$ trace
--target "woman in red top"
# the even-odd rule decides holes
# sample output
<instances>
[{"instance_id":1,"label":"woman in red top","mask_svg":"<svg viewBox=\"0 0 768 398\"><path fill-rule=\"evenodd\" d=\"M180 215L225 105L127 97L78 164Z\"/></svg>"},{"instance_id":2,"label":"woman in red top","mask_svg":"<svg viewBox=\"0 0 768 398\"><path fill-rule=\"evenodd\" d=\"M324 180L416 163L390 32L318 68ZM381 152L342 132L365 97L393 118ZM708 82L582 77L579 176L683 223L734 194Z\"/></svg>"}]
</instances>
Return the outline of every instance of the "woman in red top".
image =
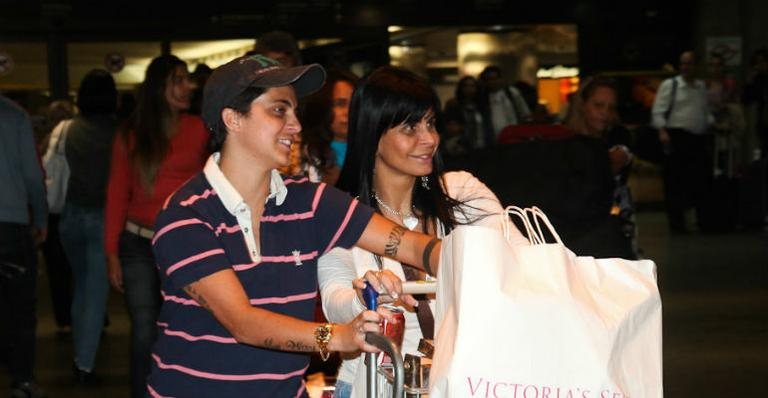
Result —
<instances>
[{"instance_id":1,"label":"woman in red top","mask_svg":"<svg viewBox=\"0 0 768 398\"><path fill-rule=\"evenodd\" d=\"M124 294L131 321L131 389L133 397L144 397L146 393L146 377L149 372L151 347L156 335L156 320L161 302L159 281L151 247L155 218L167 197L192 176L201 171L207 157L209 136L200 118L185 113L189 108L192 89L186 64L174 55L165 55L152 59L139 92L135 111L114 142L106 205L105 252L107 256L109 279L112 286Z\"/></svg>"}]
</instances>

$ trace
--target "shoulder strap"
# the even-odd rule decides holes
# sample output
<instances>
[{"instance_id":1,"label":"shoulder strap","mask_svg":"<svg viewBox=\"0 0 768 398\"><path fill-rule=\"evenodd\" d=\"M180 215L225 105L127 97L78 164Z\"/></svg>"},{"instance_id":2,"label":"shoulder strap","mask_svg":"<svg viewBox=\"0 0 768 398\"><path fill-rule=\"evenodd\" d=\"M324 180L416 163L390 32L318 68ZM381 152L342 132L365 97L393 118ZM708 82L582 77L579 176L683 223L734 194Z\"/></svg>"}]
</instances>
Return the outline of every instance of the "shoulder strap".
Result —
<instances>
[{"instance_id":1,"label":"shoulder strap","mask_svg":"<svg viewBox=\"0 0 768 398\"><path fill-rule=\"evenodd\" d=\"M61 130L59 134L56 148L56 152L61 154L65 153L64 144L65 146L67 135L68 129L72 122L72 118L61 122Z\"/></svg>"},{"instance_id":2,"label":"shoulder strap","mask_svg":"<svg viewBox=\"0 0 768 398\"><path fill-rule=\"evenodd\" d=\"M669 106L667 110L664 115L667 122L669 118L673 109L676 98L677 82L677 78L676 76L672 78L672 93L671 91Z\"/></svg>"},{"instance_id":3,"label":"shoulder strap","mask_svg":"<svg viewBox=\"0 0 768 398\"><path fill-rule=\"evenodd\" d=\"M520 112L517 108L517 101L515 101L515 95L511 93L513 89L508 86L504 86L504 94L506 94L509 101L512 105L512 110L515 114L515 122L518 124L522 124L523 122L520 118Z\"/></svg>"},{"instance_id":4,"label":"shoulder strap","mask_svg":"<svg viewBox=\"0 0 768 398\"><path fill-rule=\"evenodd\" d=\"M515 99L510 87L509 86L505 86L504 88L504 92L509 100L512 106L514 114L516 121L517 124L521 124L522 122Z\"/></svg>"}]
</instances>

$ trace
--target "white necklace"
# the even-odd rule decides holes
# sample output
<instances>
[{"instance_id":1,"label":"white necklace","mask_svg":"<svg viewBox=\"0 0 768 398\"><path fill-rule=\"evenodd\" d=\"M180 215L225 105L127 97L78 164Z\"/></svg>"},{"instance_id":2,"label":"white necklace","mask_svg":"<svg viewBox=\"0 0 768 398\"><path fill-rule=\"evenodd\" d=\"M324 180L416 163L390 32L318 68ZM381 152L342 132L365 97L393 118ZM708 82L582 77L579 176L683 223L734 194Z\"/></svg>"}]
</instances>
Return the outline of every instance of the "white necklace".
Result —
<instances>
[{"instance_id":1,"label":"white necklace","mask_svg":"<svg viewBox=\"0 0 768 398\"><path fill-rule=\"evenodd\" d=\"M400 218L405 226L410 230L413 230L418 224L418 218L414 216L412 212L407 213L409 214L404 214L392 208L382 201L375 191L373 193L374 198L379 205L385 210L390 213Z\"/></svg>"}]
</instances>

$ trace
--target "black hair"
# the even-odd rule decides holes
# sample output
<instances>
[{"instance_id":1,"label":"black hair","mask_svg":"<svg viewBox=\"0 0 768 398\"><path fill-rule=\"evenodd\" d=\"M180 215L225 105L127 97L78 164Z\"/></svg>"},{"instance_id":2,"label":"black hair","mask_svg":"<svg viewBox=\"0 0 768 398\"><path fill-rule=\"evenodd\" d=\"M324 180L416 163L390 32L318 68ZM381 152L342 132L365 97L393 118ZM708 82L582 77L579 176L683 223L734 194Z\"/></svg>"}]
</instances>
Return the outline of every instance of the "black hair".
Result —
<instances>
[{"instance_id":1,"label":"black hair","mask_svg":"<svg viewBox=\"0 0 768 398\"><path fill-rule=\"evenodd\" d=\"M597 89L601 87L605 87L610 89L617 93L618 93L618 90L616 82L613 78L600 76L588 77L590 78L585 79L584 83L579 91L579 95L581 100L586 102L594 93Z\"/></svg>"},{"instance_id":2,"label":"black hair","mask_svg":"<svg viewBox=\"0 0 768 398\"><path fill-rule=\"evenodd\" d=\"M502 71L500 67L495 65L488 65L483 69L479 75L479 79L481 80L485 80L488 78L490 74L495 74L499 76L497 77L501 77L503 76Z\"/></svg>"},{"instance_id":3,"label":"black hair","mask_svg":"<svg viewBox=\"0 0 768 398\"><path fill-rule=\"evenodd\" d=\"M348 142L345 162L336 187L358 196L359 201L378 209L376 201L372 199L374 164L379 141L384 133L391 128L402 124L417 123L431 111L435 114L439 131L441 125L440 116L440 102L435 92L424 79L413 73L404 69L388 66L384 66L375 70L356 88L350 104ZM417 180L413 187L412 198L414 207L423 219L424 233L431 221L439 221L443 226L446 233L458 224L453 210L462 210L463 203L448 196L444 190L441 181L443 164L439 150L433 158L433 170L428 176L427 189Z\"/></svg>"},{"instance_id":4,"label":"black hair","mask_svg":"<svg viewBox=\"0 0 768 398\"><path fill-rule=\"evenodd\" d=\"M248 87L221 109L230 108L242 115L247 115L250 111L250 107L253 100L263 94L266 90L265 88L255 87ZM220 150L227 137L228 133L223 122L219 115L219 119L215 126L210 129L211 138L209 142L210 148L214 152Z\"/></svg>"},{"instance_id":5,"label":"black hair","mask_svg":"<svg viewBox=\"0 0 768 398\"><path fill-rule=\"evenodd\" d=\"M114 79L110 73L102 69L93 69L86 74L82 80L78 90L77 105L83 115L86 116L97 114L106 114L115 113L117 106L117 91Z\"/></svg>"},{"instance_id":6,"label":"black hair","mask_svg":"<svg viewBox=\"0 0 768 398\"><path fill-rule=\"evenodd\" d=\"M274 30L265 33L258 37L254 50L248 52L247 55L258 54L264 54L268 52L276 52L285 54L292 58L297 65L302 65L302 60L301 53L296 39L292 34L284 31Z\"/></svg>"},{"instance_id":7,"label":"black hair","mask_svg":"<svg viewBox=\"0 0 768 398\"><path fill-rule=\"evenodd\" d=\"M481 102L483 88L479 81L475 77L471 76L463 76L457 83L455 90L454 95L457 101L461 104L467 103L467 100L471 100L478 103ZM466 81L473 81L476 87L476 93L474 98L467 98L464 92L462 87Z\"/></svg>"}]
</instances>

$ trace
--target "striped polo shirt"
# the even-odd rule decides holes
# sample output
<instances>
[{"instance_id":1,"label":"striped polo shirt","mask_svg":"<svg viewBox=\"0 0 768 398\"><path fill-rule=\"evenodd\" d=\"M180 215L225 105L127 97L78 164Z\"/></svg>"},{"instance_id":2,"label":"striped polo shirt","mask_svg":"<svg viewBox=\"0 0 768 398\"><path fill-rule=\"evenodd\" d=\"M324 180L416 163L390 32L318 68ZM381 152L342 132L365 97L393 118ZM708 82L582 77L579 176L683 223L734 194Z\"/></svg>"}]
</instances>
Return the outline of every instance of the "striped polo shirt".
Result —
<instances>
[{"instance_id":1,"label":"striped polo shirt","mask_svg":"<svg viewBox=\"0 0 768 398\"><path fill-rule=\"evenodd\" d=\"M303 377L309 363L309 354L274 351L238 343L210 312L198 305L183 289L188 284L227 268L235 270L253 306L309 321L313 320L316 301L318 297L317 258L336 246L348 248L355 244L372 216L373 211L337 189L299 177L282 177L276 172L272 173L270 192L260 224L260 246L255 243L250 232L250 209L217 166L219 154L213 154L203 170L171 195L157 219L153 247L162 281L163 304L158 322L158 338L152 353L153 369L148 381L148 391L154 397L307 397Z\"/></svg>"}]
</instances>

